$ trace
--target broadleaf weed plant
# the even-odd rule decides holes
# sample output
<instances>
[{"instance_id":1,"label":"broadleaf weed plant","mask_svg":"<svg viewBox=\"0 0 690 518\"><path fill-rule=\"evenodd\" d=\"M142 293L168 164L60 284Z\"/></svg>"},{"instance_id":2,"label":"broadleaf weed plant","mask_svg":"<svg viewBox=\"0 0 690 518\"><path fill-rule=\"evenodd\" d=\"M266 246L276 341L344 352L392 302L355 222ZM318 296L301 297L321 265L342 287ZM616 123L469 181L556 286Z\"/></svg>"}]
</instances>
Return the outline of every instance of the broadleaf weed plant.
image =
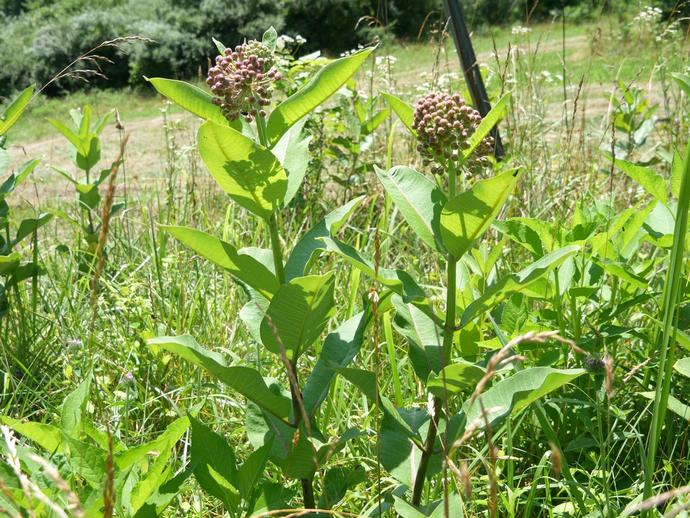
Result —
<instances>
[{"instance_id":1,"label":"broadleaf weed plant","mask_svg":"<svg viewBox=\"0 0 690 518\"><path fill-rule=\"evenodd\" d=\"M320 502L337 503L330 498L317 499L314 484L315 473L324 469L330 459L359 433L353 429L331 440L322 435L316 412L326 397L336 364L344 369L359 350L371 313L366 309L340 325L321 342L320 338L335 313L335 272L309 273L316 252L325 246L319 239L336 232L362 199L335 210L297 242L286 261L280 226L280 213L298 192L306 171L307 149L300 135L302 119L330 97L355 74L374 49L370 48L326 64L302 87L271 109L271 91L282 75L274 66L276 34L272 29L265 33L262 41L249 41L229 49L216 41L220 53L207 78L212 95L184 82L155 78L149 80L162 95L205 120L198 132L199 152L210 173L231 200L257 218L268 236L270 250L252 247L238 249L212 235L191 228L167 226L163 229L195 252L229 272L244 288L249 299L240 315L250 333L282 366L283 386L253 367L226 364L222 356L203 348L190 336L160 337L149 340L150 345L174 353L204 369L247 399L247 432L263 467L269 460L280 467L285 478L299 480L304 508L313 509ZM287 488L278 492L274 483L258 476L262 469L255 469L253 480L246 479L241 468L236 471L227 466L233 452L222 437L201 424L193 424L192 461L197 481L211 494L218 497L232 515L286 503L293 493ZM320 342L320 359L305 381L301 380L298 362L305 354L315 355L314 342ZM216 451L208 453L208 445L215 445ZM324 483L334 476L326 472Z\"/></svg>"},{"instance_id":2,"label":"broadleaf weed plant","mask_svg":"<svg viewBox=\"0 0 690 518\"><path fill-rule=\"evenodd\" d=\"M380 431L380 462L410 493L410 504L419 509L426 495L425 510L442 509L448 517L463 507L461 495L452 491L446 471L469 438L482 430L490 442L503 435L511 414L586 373L584 369L560 369L538 366L519 370L519 357L509 345L503 362L512 365L515 372L488 388L497 370L469 343L498 329L490 312L514 295L547 281L555 269L580 249L576 244L553 250L520 272L496 279L494 268L503 248L496 246L491 252L480 242L518 183L519 170L496 165L499 173L470 182L476 177L493 171L491 129L506 113L510 99L506 94L483 120L458 94L432 93L421 99L414 108L396 97L386 95L392 109L418 141L417 150L432 173L433 179L408 167L396 166L389 171L377 170L378 180L422 245L429 247L445 265L444 300L440 306L425 294L422 284L405 271L387 269L374 264L349 245L334 238L324 238L328 249L380 283L391 296L395 327L408 343L408 360L417 379L425 389L426 410L418 407L397 408L385 396L371 390L376 377L372 372L351 369L343 375L379 406L383 414ZM498 506L494 471L488 469L491 483L489 510L494 517ZM405 491L396 496L395 509L400 512L409 505L401 498ZM440 471L444 472L439 484L429 484ZM533 336L529 334L515 343L530 342ZM486 388L484 392L471 393L475 386Z\"/></svg>"},{"instance_id":3,"label":"broadleaf weed plant","mask_svg":"<svg viewBox=\"0 0 690 518\"><path fill-rule=\"evenodd\" d=\"M101 160L101 134L113 114L112 110L94 121L93 108L87 105L82 109L70 110L73 129L55 119L49 119L50 124L73 146L73 163L84 175L80 178L75 178L68 172L54 167L55 171L74 185L79 205L79 218L74 218L62 212L63 217L79 229L84 245L79 254L79 268L82 273L91 273L95 265L96 253L99 243L99 237L103 220L101 212L102 198L100 186L110 175L115 165L98 170L97 166ZM108 218L114 215L125 206L119 203L113 205Z\"/></svg>"},{"instance_id":4,"label":"broadleaf weed plant","mask_svg":"<svg viewBox=\"0 0 690 518\"><path fill-rule=\"evenodd\" d=\"M3 328L3 344L15 343L11 354L15 365L6 365L8 372L15 372L15 368L22 374L26 368L27 352L31 338L29 330L35 328L32 315L36 315L38 276L44 272L38 257L38 230L52 219L52 213L43 213L19 221L15 229L15 221L7 199L29 176L37 167L39 160L33 159L25 163L16 171L9 174L0 185L0 280L0 324ZM7 148L8 132L19 120L33 98L34 87L30 86L21 92L5 109L0 117L0 175L5 175L10 165L10 154ZM14 314L19 320L20 325L16 327L20 332L19 336L10 337L10 328L12 324L5 318L11 309L11 299L14 299ZM32 294L29 304L19 288L20 283L32 279ZM30 257L22 247L26 241L30 241ZM27 336L21 336L21 332L28 332Z\"/></svg>"}]
</instances>

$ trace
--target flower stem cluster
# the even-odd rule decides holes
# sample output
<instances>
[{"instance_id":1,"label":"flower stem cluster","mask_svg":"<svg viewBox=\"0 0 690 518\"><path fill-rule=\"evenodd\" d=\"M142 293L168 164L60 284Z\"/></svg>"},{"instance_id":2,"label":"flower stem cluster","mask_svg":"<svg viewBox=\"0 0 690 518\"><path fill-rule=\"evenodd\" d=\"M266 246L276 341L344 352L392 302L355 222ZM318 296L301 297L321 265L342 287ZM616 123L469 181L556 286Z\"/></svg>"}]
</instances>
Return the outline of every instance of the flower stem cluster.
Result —
<instances>
[{"instance_id":1,"label":"flower stem cluster","mask_svg":"<svg viewBox=\"0 0 690 518\"><path fill-rule=\"evenodd\" d=\"M475 150L471 157L463 163L462 151L469 147L469 139L481 121L479 112L467 105L459 94L431 93L417 101L414 113L413 127L417 134L418 142L417 149L423 157L425 165L431 165L434 172L440 174L444 172L449 165L453 165L457 170L462 165L471 170L477 170L489 164L488 156L492 154L494 142L492 137L486 137Z\"/></svg>"},{"instance_id":2,"label":"flower stem cluster","mask_svg":"<svg viewBox=\"0 0 690 518\"><path fill-rule=\"evenodd\" d=\"M264 107L270 104L273 83L281 79L281 74L274 66L273 52L266 46L255 39L233 48L227 48L223 54L215 58L215 66L210 68L208 72L207 84L215 96L214 103L221 107L223 115L230 121L243 117L247 122L251 122L257 115L265 116Z\"/></svg>"}]
</instances>

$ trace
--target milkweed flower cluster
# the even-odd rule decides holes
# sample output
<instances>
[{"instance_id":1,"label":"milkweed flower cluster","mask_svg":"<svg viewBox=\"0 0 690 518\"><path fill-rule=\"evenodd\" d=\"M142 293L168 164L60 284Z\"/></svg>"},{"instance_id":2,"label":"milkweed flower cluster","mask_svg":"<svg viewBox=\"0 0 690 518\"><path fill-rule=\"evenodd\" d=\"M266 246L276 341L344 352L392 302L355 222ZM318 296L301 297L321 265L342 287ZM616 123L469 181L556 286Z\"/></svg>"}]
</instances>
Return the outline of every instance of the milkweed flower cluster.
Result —
<instances>
[{"instance_id":1,"label":"milkweed flower cluster","mask_svg":"<svg viewBox=\"0 0 690 518\"><path fill-rule=\"evenodd\" d=\"M255 40L234 47L225 49L224 55L220 55L215 58L215 66L211 67L208 72L207 84L215 96L214 101L221 109L224 116L231 121L243 117L247 122L251 122L257 115L265 117L264 107L270 104L270 99L274 82L282 78L280 72L275 68L273 54L267 46Z\"/></svg>"},{"instance_id":2,"label":"milkweed flower cluster","mask_svg":"<svg viewBox=\"0 0 690 518\"><path fill-rule=\"evenodd\" d=\"M432 165L432 170L436 173L443 173L449 162L457 167L461 165L462 151L468 148L470 144L469 139L478 126L482 119L478 111L467 105L459 94L430 93L419 100L415 107L413 123L413 128L417 134L418 142L417 149L423 157L425 165ZM476 170L489 164L488 156L492 153L494 145L493 137L486 137L477 147L472 155L464 165L471 170Z\"/></svg>"}]
</instances>

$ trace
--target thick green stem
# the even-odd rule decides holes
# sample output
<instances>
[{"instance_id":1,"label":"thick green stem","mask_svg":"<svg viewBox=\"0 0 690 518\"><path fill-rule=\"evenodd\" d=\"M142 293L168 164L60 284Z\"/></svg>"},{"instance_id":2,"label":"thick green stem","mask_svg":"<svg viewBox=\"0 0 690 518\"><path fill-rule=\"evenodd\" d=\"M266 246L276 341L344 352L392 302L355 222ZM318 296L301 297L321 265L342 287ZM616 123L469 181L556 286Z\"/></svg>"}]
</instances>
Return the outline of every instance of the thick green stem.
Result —
<instances>
[{"instance_id":1,"label":"thick green stem","mask_svg":"<svg viewBox=\"0 0 690 518\"><path fill-rule=\"evenodd\" d=\"M267 222L269 229L271 245L276 276L281 285L286 283L282 251L278 227L275 212ZM296 365L293 361L292 367L294 379L294 386L291 382L291 396L294 418L296 424L298 427L301 420L300 395L295 392L299 390L297 378L297 372ZM304 507L308 509L315 509L315 502L312 479L300 479L302 490ZM256 120L257 133L260 143L265 147L269 148L269 143L267 138L265 121L263 117L257 115Z\"/></svg>"},{"instance_id":2,"label":"thick green stem","mask_svg":"<svg viewBox=\"0 0 690 518\"><path fill-rule=\"evenodd\" d=\"M268 221L269 230L276 276L281 284L285 284L285 277L282 253L282 249L275 215L272 215Z\"/></svg>"},{"instance_id":3,"label":"thick green stem","mask_svg":"<svg viewBox=\"0 0 690 518\"><path fill-rule=\"evenodd\" d=\"M644 499L652 497L654 475L656 468L656 454L668 403L674 355L674 345L672 338L675 333L674 322L674 316L682 282L684 248L688 225L688 210L690 206L690 142L686 151L683 176L676 213L673 246L663 294L663 324L656 384L656 388L651 427L648 439L644 491ZM651 516L651 511L646 511L644 516Z\"/></svg>"},{"instance_id":4,"label":"thick green stem","mask_svg":"<svg viewBox=\"0 0 690 518\"><path fill-rule=\"evenodd\" d=\"M443 338L441 368L449 363L451 355L455 329L456 307L456 288L457 282L456 267L458 259L449 253L446 258L447 268L446 313L443 331ZM420 504L429 463L434 452L434 448L438 431L438 425L443 407L443 400L438 397L434 397L434 414L431 419L428 433L414 482L412 503L416 506ZM456 172L454 168L450 166L448 196L449 200L455 196Z\"/></svg>"},{"instance_id":5,"label":"thick green stem","mask_svg":"<svg viewBox=\"0 0 690 518\"><path fill-rule=\"evenodd\" d=\"M281 284L285 284L285 278L283 261L282 256L282 248L280 242L279 233L275 213L273 213L267 223L268 224L276 276ZM258 138L261 145L268 148L269 144L266 129L266 123L264 118L260 115L256 117L256 126Z\"/></svg>"}]
</instances>

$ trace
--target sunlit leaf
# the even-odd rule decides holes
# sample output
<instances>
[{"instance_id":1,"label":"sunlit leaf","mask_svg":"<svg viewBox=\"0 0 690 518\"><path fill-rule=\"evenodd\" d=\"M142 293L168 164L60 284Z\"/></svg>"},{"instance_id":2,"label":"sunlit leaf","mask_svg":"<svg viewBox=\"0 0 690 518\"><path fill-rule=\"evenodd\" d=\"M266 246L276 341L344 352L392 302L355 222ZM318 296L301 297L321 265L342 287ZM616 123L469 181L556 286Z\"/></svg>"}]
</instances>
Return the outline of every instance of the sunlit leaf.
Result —
<instances>
[{"instance_id":1,"label":"sunlit leaf","mask_svg":"<svg viewBox=\"0 0 690 518\"><path fill-rule=\"evenodd\" d=\"M376 172L380 182L386 190L404 218L420 239L433 248L442 252L440 223L441 211L447 200L444 194L433 181L410 168L402 166L397 166L386 172L375 167Z\"/></svg>"},{"instance_id":2,"label":"sunlit leaf","mask_svg":"<svg viewBox=\"0 0 690 518\"><path fill-rule=\"evenodd\" d=\"M488 228L492 222L497 216L516 184L520 173L516 170L510 170L497 176L484 180L477 181L469 190L449 200L444 206L440 217L441 235L445 247L454 258L459 259Z\"/></svg>"},{"instance_id":3,"label":"sunlit leaf","mask_svg":"<svg viewBox=\"0 0 690 518\"><path fill-rule=\"evenodd\" d=\"M318 106L332 95L352 77L372 52L374 48L368 48L346 57L334 60L320 70L307 84L276 107L270 114L267 125L267 133L270 144L272 147L291 126Z\"/></svg>"},{"instance_id":4,"label":"sunlit leaf","mask_svg":"<svg viewBox=\"0 0 690 518\"><path fill-rule=\"evenodd\" d=\"M468 401L463 408L468 426L478 422L479 428L484 428L485 421L494 425L504 416L517 413L544 396L569 383L585 373L585 369L556 369L549 367L532 367L517 372L494 384L494 386L483 392L471 406Z\"/></svg>"},{"instance_id":5,"label":"sunlit leaf","mask_svg":"<svg viewBox=\"0 0 690 518\"><path fill-rule=\"evenodd\" d=\"M225 269L238 280L257 290L263 297L270 298L278 289L279 284L276 276L260 262L247 253L239 253L232 245L209 234L191 228L172 226L162 226L162 228L172 235L183 244L210 261Z\"/></svg>"},{"instance_id":6,"label":"sunlit leaf","mask_svg":"<svg viewBox=\"0 0 690 518\"><path fill-rule=\"evenodd\" d=\"M416 134L412 126L414 117L414 108L394 95L387 93L382 94L391 108L405 126L413 135Z\"/></svg>"},{"instance_id":7,"label":"sunlit leaf","mask_svg":"<svg viewBox=\"0 0 690 518\"><path fill-rule=\"evenodd\" d=\"M161 78L150 78L148 80L160 94L164 96L185 110L203 119L208 120L224 126L230 126L241 132L241 125L239 121L235 121L231 123L224 117L219 106L213 104L213 96L208 92L188 83L183 81Z\"/></svg>"},{"instance_id":8,"label":"sunlit leaf","mask_svg":"<svg viewBox=\"0 0 690 518\"><path fill-rule=\"evenodd\" d=\"M511 94L505 93L482 120L477 128L469 139L469 146L463 152L465 159L469 158L482 141L486 138L497 123L505 117L508 111Z\"/></svg>"},{"instance_id":9,"label":"sunlit leaf","mask_svg":"<svg viewBox=\"0 0 690 518\"><path fill-rule=\"evenodd\" d=\"M158 337L147 341L148 345L163 349L176 354L187 361L203 368L216 378L241 394L248 399L267 411L283 419L287 418L291 409L291 404L289 399L276 394L269 389L261 375L254 369L242 366L227 366L220 354L204 349L190 335Z\"/></svg>"},{"instance_id":10,"label":"sunlit leaf","mask_svg":"<svg viewBox=\"0 0 690 518\"><path fill-rule=\"evenodd\" d=\"M5 135L11 127L15 125L27 107L32 98L35 88L33 84L22 91L7 107L0 116L0 136Z\"/></svg>"},{"instance_id":11,"label":"sunlit leaf","mask_svg":"<svg viewBox=\"0 0 690 518\"><path fill-rule=\"evenodd\" d=\"M199 128L198 141L200 155L214 178L224 191L239 204L260 217L267 219L282 203L287 192L288 180L284 169L276 157L268 150L259 146L253 141L236 130L207 121Z\"/></svg>"}]
</instances>

